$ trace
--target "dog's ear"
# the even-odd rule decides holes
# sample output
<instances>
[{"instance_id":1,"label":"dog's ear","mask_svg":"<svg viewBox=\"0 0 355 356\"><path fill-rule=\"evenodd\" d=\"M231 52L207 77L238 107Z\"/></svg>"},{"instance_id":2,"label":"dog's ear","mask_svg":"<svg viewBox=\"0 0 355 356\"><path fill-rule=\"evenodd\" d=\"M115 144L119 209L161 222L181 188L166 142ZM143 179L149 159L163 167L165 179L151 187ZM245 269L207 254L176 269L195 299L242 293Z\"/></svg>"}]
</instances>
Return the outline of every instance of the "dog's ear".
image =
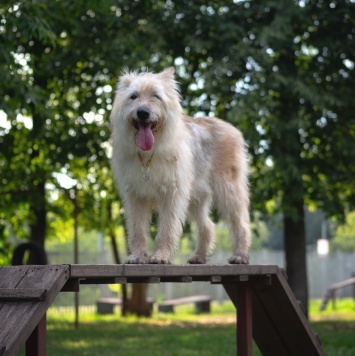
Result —
<instances>
[{"instance_id":1,"label":"dog's ear","mask_svg":"<svg viewBox=\"0 0 355 356\"><path fill-rule=\"evenodd\" d=\"M160 73L158 74L162 77L166 79L172 79L176 78L174 76L175 71L174 67L170 67L166 69Z\"/></svg>"},{"instance_id":2,"label":"dog's ear","mask_svg":"<svg viewBox=\"0 0 355 356\"><path fill-rule=\"evenodd\" d=\"M133 79L133 78L136 74L136 72L130 72L128 68L124 68L121 75L119 76L118 81L117 88L120 89L125 89L129 87Z\"/></svg>"}]
</instances>

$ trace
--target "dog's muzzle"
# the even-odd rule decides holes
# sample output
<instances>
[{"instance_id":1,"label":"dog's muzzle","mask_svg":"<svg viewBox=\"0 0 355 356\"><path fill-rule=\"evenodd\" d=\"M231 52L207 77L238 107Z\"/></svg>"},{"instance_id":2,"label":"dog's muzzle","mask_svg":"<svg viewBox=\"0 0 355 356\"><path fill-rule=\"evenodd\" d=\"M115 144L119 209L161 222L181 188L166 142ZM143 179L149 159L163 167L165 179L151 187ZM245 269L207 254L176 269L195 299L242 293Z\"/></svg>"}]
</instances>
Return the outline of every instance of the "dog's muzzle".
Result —
<instances>
[{"instance_id":1,"label":"dog's muzzle","mask_svg":"<svg viewBox=\"0 0 355 356\"><path fill-rule=\"evenodd\" d=\"M153 131L156 126L156 122L151 120L151 113L149 109L145 107L141 107L137 109L135 117L132 123L137 131L136 139L136 143L143 151L147 151L151 150L154 143L154 135Z\"/></svg>"}]
</instances>

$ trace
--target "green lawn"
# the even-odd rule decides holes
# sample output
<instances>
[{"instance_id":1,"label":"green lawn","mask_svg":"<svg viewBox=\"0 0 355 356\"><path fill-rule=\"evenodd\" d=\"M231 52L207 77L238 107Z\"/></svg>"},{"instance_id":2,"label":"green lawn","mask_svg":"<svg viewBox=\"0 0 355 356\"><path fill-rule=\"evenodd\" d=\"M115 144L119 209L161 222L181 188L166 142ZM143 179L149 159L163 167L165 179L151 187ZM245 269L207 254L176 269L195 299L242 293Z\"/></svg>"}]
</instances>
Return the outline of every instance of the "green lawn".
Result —
<instances>
[{"instance_id":1,"label":"green lawn","mask_svg":"<svg viewBox=\"0 0 355 356\"><path fill-rule=\"evenodd\" d=\"M324 350L325 350L327 355L334 356L342 355L351 356L355 355L355 303L354 299L346 298L348 299L340 299L336 301L336 310L333 309L331 303L329 303L326 310L321 312L318 310L322 301L312 301L310 308L310 314L313 328L321 338Z\"/></svg>"},{"instance_id":2,"label":"green lawn","mask_svg":"<svg viewBox=\"0 0 355 356\"><path fill-rule=\"evenodd\" d=\"M174 355L235 355L235 310L230 302L223 305L212 304L212 314L194 315L192 307L179 307L174 315L161 314L155 313L152 319L130 317L122 318L119 314L104 316L99 316L92 312L80 313L80 326L78 330L73 329L73 314L60 312L55 309L50 309L48 316L48 332L47 347L49 356L92 355L108 356L113 355L148 355ZM313 301L310 306L312 325L321 338L327 355L355 355L355 304L352 299L338 300L336 311L332 310L331 306L324 312L319 312L320 301ZM254 355L260 355L256 347Z\"/></svg>"}]
</instances>

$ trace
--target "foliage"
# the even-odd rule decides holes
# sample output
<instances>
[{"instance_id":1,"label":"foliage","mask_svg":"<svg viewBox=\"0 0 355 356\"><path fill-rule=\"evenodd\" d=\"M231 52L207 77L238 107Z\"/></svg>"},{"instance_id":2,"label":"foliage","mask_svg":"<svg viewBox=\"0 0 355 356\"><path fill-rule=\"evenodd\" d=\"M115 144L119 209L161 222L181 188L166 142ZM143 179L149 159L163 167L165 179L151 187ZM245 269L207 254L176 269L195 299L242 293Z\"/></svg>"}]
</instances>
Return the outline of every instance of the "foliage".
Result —
<instances>
[{"instance_id":1,"label":"foliage","mask_svg":"<svg viewBox=\"0 0 355 356\"><path fill-rule=\"evenodd\" d=\"M86 8L74 2L49 2L35 3L23 1L15 5L6 1L2 6L3 60L0 73L6 85L2 87L1 108L7 114L9 129L3 129L3 164L10 168L2 175L7 191L31 189L38 176L60 185L52 172L63 172L72 176L83 178L78 172L84 170L98 172L107 164L105 150L108 134L107 118L111 103L115 76L124 65L144 68L149 65L158 69L174 62L182 82L182 91L186 94L184 104L193 112L214 113L226 117L244 130L254 157L253 186L254 205L263 210L266 201L279 199L284 185L301 178L299 188L306 201L316 203L331 213L342 214L341 199L352 196L352 189L344 169L352 168L353 152L349 146L354 134L351 101L353 54L348 49L352 40L352 20L353 3L347 1L344 8L329 6L317 1L308 1L301 6L296 3L283 4L273 1L260 5L248 1L228 4L218 1L211 4L189 1L165 4L149 2L142 4L126 2L99 4L92 0ZM6 203L13 202L17 208L19 201L29 201L27 194L5 195ZM141 43L153 38L150 57ZM283 102L288 102L287 112L281 113ZM126 55L126 48L131 48L132 55ZM91 175L91 182L99 181L97 177ZM339 31L330 31L336 25ZM24 21L31 17L34 21Z\"/></svg>"},{"instance_id":2,"label":"foliage","mask_svg":"<svg viewBox=\"0 0 355 356\"><path fill-rule=\"evenodd\" d=\"M352 1L345 1L342 5L315 0L306 1L282 2L270 0L266 2L243 1L230 3L220 2L172 2L166 20L169 24L163 34L183 80L183 92L187 94L184 104L194 111L210 115L215 114L229 120L243 131L248 141L253 160L252 176L253 208L274 213L281 210L283 216L286 256L290 284L299 299L307 306L307 288L305 258L305 219L304 208L306 204L322 209L328 214L343 217L345 204L354 204L355 192L353 182L355 155L353 148L355 132L352 92L354 85L354 55L349 46L354 45L355 5Z\"/></svg>"},{"instance_id":3,"label":"foliage","mask_svg":"<svg viewBox=\"0 0 355 356\"><path fill-rule=\"evenodd\" d=\"M108 1L103 4L93 1L84 5L80 2L62 1L33 2L24 0L16 3L6 1L0 6L1 26L1 52L0 77L3 83L0 89L0 111L7 121L2 124L0 135L1 149L0 157L1 185L0 222L5 230L15 231L17 235L27 228L27 237L36 224L44 223L39 218L39 210L52 213L51 219L59 215L66 221L69 211L62 203L62 198L55 200L47 193L44 201L44 190L58 190L57 194L67 195L57 173L68 175L77 183L77 188L82 191L79 203L86 217L91 208L100 205L101 193L108 185L110 202L116 198L111 180L107 179L109 166L107 153L109 134L108 115L112 102L112 94L116 76L124 65L139 62L146 57L141 38L149 39L150 33L144 23L140 24L139 19L146 9L136 11L137 3ZM102 216L94 210L90 217ZM87 218L82 221L92 223L93 219ZM7 236L2 233L2 240Z\"/></svg>"},{"instance_id":4,"label":"foliage","mask_svg":"<svg viewBox=\"0 0 355 356\"><path fill-rule=\"evenodd\" d=\"M344 251L345 252L355 252L355 213L354 211L347 214L346 217L345 223L338 226L336 229L334 238L331 241L331 249Z\"/></svg>"}]
</instances>

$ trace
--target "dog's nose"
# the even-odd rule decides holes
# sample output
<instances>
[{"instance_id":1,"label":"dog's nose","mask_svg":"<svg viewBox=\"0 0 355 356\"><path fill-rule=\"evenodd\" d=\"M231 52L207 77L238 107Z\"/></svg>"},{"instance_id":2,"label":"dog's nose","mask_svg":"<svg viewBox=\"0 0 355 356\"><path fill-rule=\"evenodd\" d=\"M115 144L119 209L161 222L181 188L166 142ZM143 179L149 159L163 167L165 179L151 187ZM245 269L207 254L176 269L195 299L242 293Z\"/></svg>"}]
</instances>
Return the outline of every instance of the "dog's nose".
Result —
<instances>
[{"instance_id":1,"label":"dog's nose","mask_svg":"<svg viewBox=\"0 0 355 356\"><path fill-rule=\"evenodd\" d=\"M144 121L148 119L150 115L150 112L144 109L140 109L138 110L137 111L137 115L140 120Z\"/></svg>"}]
</instances>

